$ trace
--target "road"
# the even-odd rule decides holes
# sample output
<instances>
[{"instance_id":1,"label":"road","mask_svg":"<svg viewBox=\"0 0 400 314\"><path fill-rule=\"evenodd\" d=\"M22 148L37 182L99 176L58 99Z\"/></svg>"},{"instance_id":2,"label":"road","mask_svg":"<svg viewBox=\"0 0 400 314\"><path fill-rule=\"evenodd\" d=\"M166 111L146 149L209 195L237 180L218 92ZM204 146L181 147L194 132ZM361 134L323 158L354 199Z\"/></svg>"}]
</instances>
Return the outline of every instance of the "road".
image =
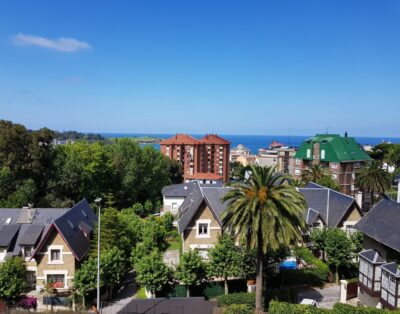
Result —
<instances>
[{"instance_id":1,"label":"road","mask_svg":"<svg viewBox=\"0 0 400 314\"><path fill-rule=\"evenodd\" d=\"M311 288L300 290L298 294L298 302L300 303L303 298L313 299L318 302L318 307L331 309L336 302L339 302L340 296L340 285L333 284L329 284L322 288Z\"/></svg>"}]
</instances>

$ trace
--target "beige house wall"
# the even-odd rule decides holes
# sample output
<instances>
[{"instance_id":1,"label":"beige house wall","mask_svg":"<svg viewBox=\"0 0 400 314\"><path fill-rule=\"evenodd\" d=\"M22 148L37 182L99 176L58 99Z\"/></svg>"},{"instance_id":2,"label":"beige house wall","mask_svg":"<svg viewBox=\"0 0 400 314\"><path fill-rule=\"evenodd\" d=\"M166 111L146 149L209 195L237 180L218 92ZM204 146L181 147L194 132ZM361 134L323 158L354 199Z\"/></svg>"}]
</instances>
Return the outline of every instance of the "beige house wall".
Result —
<instances>
[{"instance_id":1,"label":"beige house wall","mask_svg":"<svg viewBox=\"0 0 400 314\"><path fill-rule=\"evenodd\" d=\"M70 289L72 286L72 280L75 274L76 265L76 261L74 256L67 244L57 230L53 228L48 238L36 256L37 266L37 288L41 288L45 285L46 281L47 274L65 274L66 284L65 289ZM57 262L50 261L49 256L51 248L57 248L61 249L61 261Z\"/></svg>"},{"instance_id":2,"label":"beige house wall","mask_svg":"<svg viewBox=\"0 0 400 314\"><path fill-rule=\"evenodd\" d=\"M218 236L221 235L222 231L221 227L211 211L207 206L203 203L191 221L188 226L184 231L182 236L183 238L183 251L187 252L196 245L201 251L202 249L207 250L215 245L218 240ZM199 220L204 221L210 221L209 228L209 236L198 236L197 223Z\"/></svg>"}]
</instances>

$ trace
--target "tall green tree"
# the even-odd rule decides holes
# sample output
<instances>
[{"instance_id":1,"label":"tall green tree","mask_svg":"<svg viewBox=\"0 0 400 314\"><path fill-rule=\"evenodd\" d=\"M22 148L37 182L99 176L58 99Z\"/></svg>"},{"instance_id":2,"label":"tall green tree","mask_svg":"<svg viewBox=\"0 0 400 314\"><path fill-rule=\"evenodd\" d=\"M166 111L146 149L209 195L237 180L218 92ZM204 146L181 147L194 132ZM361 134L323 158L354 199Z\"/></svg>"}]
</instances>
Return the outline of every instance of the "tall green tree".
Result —
<instances>
[{"instance_id":1,"label":"tall green tree","mask_svg":"<svg viewBox=\"0 0 400 314\"><path fill-rule=\"evenodd\" d=\"M256 310L263 310L262 297L263 281L263 262L268 250L275 251L282 247L286 247L301 240L301 230L305 228L304 214L306 207L305 199L294 187L286 183L287 176L275 173L275 167L262 167L252 164L250 177L242 183L233 184L232 189L226 193L222 201L228 201L228 206L222 217L224 229L245 244L248 250L256 250L257 254L256 282Z\"/></svg>"},{"instance_id":2,"label":"tall green tree","mask_svg":"<svg viewBox=\"0 0 400 314\"><path fill-rule=\"evenodd\" d=\"M25 279L26 269L25 262L19 257L12 257L7 259L4 263L0 264L0 299L4 300L9 301L16 299L22 292L25 287Z\"/></svg>"},{"instance_id":3,"label":"tall green tree","mask_svg":"<svg viewBox=\"0 0 400 314\"><path fill-rule=\"evenodd\" d=\"M184 284L186 285L187 293L187 297L190 297L190 291L192 286L198 285L204 281L206 277L206 266L198 251L199 250L191 250L182 254L180 262L176 269L176 278Z\"/></svg>"},{"instance_id":4,"label":"tall green tree","mask_svg":"<svg viewBox=\"0 0 400 314\"><path fill-rule=\"evenodd\" d=\"M348 265L351 260L353 256L352 247L352 243L350 239L343 230L335 228L330 228L326 232L325 247L325 251L326 251L328 264L335 269L335 273L336 283L339 283L340 276L338 267Z\"/></svg>"},{"instance_id":5,"label":"tall green tree","mask_svg":"<svg viewBox=\"0 0 400 314\"><path fill-rule=\"evenodd\" d=\"M382 194L390 188L391 183L390 174L386 171L382 169L382 163L379 161L373 160L364 167L359 170L356 175L357 183L358 187L364 192L370 193L371 197L371 208L374 203L374 195L377 193Z\"/></svg>"},{"instance_id":6,"label":"tall green tree","mask_svg":"<svg viewBox=\"0 0 400 314\"><path fill-rule=\"evenodd\" d=\"M242 275L241 262L241 253L238 247L236 247L234 241L231 236L224 234L219 236L217 244L210 250L209 255L209 261L207 270L210 276L216 277L224 279L224 288L225 294L229 294L228 283L228 277L236 277Z\"/></svg>"},{"instance_id":7,"label":"tall green tree","mask_svg":"<svg viewBox=\"0 0 400 314\"><path fill-rule=\"evenodd\" d=\"M386 155L385 156L385 161L389 164L398 168L400 167L400 144L391 144L391 145Z\"/></svg>"},{"instance_id":8,"label":"tall green tree","mask_svg":"<svg viewBox=\"0 0 400 314\"><path fill-rule=\"evenodd\" d=\"M112 300L112 296L114 288L123 281L126 276L128 268L124 254L122 251L115 247L105 252L101 256L101 269L102 279L104 284L107 288L108 292L108 298Z\"/></svg>"},{"instance_id":9,"label":"tall green tree","mask_svg":"<svg viewBox=\"0 0 400 314\"><path fill-rule=\"evenodd\" d=\"M90 292L96 289L97 277L97 259L93 258L89 258L88 260L84 262L81 266L76 272L73 281L73 288L76 294L81 297L84 309L86 306L86 299Z\"/></svg>"},{"instance_id":10,"label":"tall green tree","mask_svg":"<svg viewBox=\"0 0 400 314\"><path fill-rule=\"evenodd\" d=\"M155 297L155 293L162 290L168 283L172 281L172 272L170 268L164 263L162 256L158 251L154 251L148 255L143 256L138 262L136 266L137 276L137 282L151 292L152 296Z\"/></svg>"},{"instance_id":11,"label":"tall green tree","mask_svg":"<svg viewBox=\"0 0 400 314\"><path fill-rule=\"evenodd\" d=\"M324 178L329 175L329 170L321 164L319 163L313 163L309 169L303 171L301 177L302 181L306 182L307 183L311 181L316 183L319 180Z\"/></svg>"}]
</instances>

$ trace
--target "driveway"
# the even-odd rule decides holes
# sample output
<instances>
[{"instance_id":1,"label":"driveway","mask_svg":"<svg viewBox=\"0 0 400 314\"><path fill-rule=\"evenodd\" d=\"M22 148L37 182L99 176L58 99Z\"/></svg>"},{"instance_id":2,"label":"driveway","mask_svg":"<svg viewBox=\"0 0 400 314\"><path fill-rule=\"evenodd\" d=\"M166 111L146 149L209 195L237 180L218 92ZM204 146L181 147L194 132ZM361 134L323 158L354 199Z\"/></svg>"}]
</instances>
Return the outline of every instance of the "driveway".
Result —
<instances>
[{"instance_id":1,"label":"driveway","mask_svg":"<svg viewBox=\"0 0 400 314\"><path fill-rule=\"evenodd\" d=\"M332 284L328 284L321 288L309 288L298 291L298 303L300 303L303 298L313 299L318 302L318 307L331 309L336 302L339 302L340 296L340 285Z\"/></svg>"},{"instance_id":2,"label":"driveway","mask_svg":"<svg viewBox=\"0 0 400 314\"><path fill-rule=\"evenodd\" d=\"M164 254L163 259L166 264L171 267L173 266L177 266L179 263L179 250L167 250Z\"/></svg>"}]
</instances>

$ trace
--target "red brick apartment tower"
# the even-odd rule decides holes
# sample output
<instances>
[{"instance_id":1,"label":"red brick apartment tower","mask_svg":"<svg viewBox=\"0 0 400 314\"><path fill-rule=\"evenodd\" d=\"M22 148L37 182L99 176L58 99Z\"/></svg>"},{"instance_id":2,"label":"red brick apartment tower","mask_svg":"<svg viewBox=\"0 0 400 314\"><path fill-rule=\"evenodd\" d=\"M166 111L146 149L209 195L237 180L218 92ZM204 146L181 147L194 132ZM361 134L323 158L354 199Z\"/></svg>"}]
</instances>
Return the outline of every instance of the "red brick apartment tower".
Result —
<instances>
[{"instance_id":1,"label":"red brick apartment tower","mask_svg":"<svg viewBox=\"0 0 400 314\"><path fill-rule=\"evenodd\" d=\"M224 182L229 182L229 162L230 142L214 134L209 134L199 140L202 145L202 159L201 164L202 168L202 172L207 173L212 173L217 174L223 177Z\"/></svg>"},{"instance_id":2,"label":"red brick apartment tower","mask_svg":"<svg viewBox=\"0 0 400 314\"><path fill-rule=\"evenodd\" d=\"M184 134L176 134L174 137L161 141L160 146L161 153L181 163L184 177L184 179L195 179L197 174L211 173L222 177L223 181L225 182L229 181L229 158L230 142L214 134L207 135L200 140L195 139L191 136Z\"/></svg>"}]
</instances>

